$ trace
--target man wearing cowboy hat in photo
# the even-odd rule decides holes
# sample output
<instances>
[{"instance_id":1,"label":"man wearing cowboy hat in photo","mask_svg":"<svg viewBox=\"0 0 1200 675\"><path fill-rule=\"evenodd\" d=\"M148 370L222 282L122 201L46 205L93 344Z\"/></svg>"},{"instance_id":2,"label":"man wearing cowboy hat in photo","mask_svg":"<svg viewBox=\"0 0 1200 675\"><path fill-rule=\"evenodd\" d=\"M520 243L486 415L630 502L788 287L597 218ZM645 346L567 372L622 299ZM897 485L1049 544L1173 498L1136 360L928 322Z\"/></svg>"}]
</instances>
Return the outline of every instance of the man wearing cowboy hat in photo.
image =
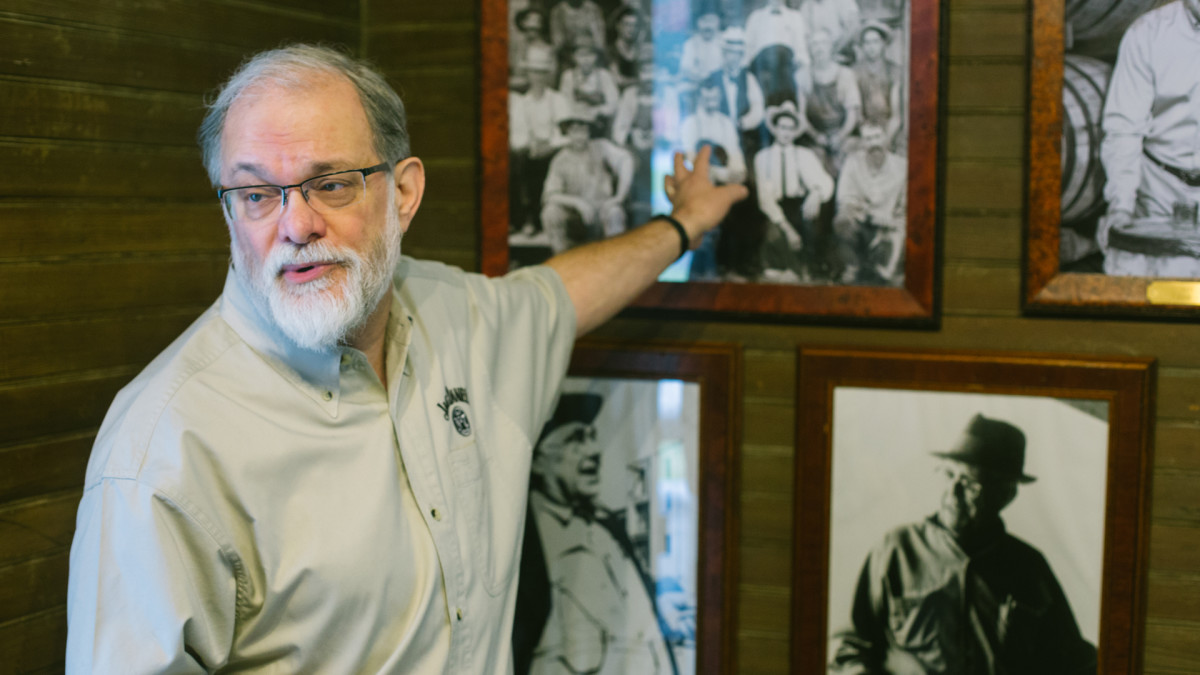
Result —
<instances>
[{"instance_id":1,"label":"man wearing cowboy hat in photo","mask_svg":"<svg viewBox=\"0 0 1200 675\"><path fill-rule=\"evenodd\" d=\"M575 105L584 106L590 111L603 134L607 134L620 97L620 92L613 74L608 70L599 66L604 55L602 49L585 36L581 36L571 51L574 67L563 72L559 84L559 92Z\"/></svg>"},{"instance_id":2,"label":"man wearing cowboy hat in photo","mask_svg":"<svg viewBox=\"0 0 1200 675\"><path fill-rule=\"evenodd\" d=\"M863 122L879 125L886 130L889 149L894 149L896 137L902 126L902 93L903 81L906 75L902 67L887 58L886 51L892 40L892 31L883 22L869 21L864 23L858 34L858 57L853 68L861 96Z\"/></svg>"},{"instance_id":3,"label":"man wearing cowboy hat in photo","mask_svg":"<svg viewBox=\"0 0 1200 675\"><path fill-rule=\"evenodd\" d=\"M552 251L556 254L578 244L614 236L626 231L627 219L624 204L631 187L635 162L629 152L599 135L593 112L583 105L569 105L559 118L560 129L567 138L567 143L551 160L543 190L541 217L544 230L549 238Z\"/></svg>"},{"instance_id":4,"label":"man wearing cowboy hat in photo","mask_svg":"<svg viewBox=\"0 0 1200 675\"><path fill-rule=\"evenodd\" d=\"M811 280L815 261L819 217L822 205L833 198L835 183L813 150L795 143L804 130L801 117L794 103L787 101L779 106L766 109L766 124L774 138L774 143L756 154L754 162L758 204L769 223L762 251L764 266L763 279L768 282L795 283Z\"/></svg>"},{"instance_id":5,"label":"man wearing cowboy hat in photo","mask_svg":"<svg viewBox=\"0 0 1200 675\"><path fill-rule=\"evenodd\" d=\"M959 442L951 450L931 453L942 460L937 469L945 484L937 511L922 522L901 526L887 534L868 556L857 581L848 626L836 634L829 652L830 673L1009 674L1065 675L1096 672L1096 650L1081 634L1065 595L1041 552L1007 532L999 513L1015 499L1019 485L1033 483L1035 478L1024 473L1025 434L1011 423L977 414L972 418Z\"/></svg>"}]
</instances>

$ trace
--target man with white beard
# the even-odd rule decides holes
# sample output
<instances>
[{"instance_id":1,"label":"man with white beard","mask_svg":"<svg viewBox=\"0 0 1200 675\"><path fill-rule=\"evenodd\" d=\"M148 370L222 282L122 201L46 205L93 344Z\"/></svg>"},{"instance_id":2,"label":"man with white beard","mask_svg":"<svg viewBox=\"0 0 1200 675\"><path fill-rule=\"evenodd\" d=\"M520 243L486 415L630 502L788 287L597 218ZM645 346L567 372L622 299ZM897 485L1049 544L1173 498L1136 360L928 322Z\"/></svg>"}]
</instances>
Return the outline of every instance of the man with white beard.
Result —
<instances>
[{"instance_id":1,"label":"man with white beard","mask_svg":"<svg viewBox=\"0 0 1200 675\"><path fill-rule=\"evenodd\" d=\"M674 202L672 216L496 280L400 256L400 242L418 210L425 187L423 162L410 155L402 102L376 71L331 49L300 45L262 53L242 65L216 96L199 133L205 164L221 202L231 237L233 263L218 301L117 396L93 446L69 562L67 672L186 673L218 670L341 673L502 673L509 670L516 573L533 443L550 411L575 338L608 319L717 222L745 188L712 186L703 153L690 171L679 158L666 186Z\"/></svg>"}]
</instances>

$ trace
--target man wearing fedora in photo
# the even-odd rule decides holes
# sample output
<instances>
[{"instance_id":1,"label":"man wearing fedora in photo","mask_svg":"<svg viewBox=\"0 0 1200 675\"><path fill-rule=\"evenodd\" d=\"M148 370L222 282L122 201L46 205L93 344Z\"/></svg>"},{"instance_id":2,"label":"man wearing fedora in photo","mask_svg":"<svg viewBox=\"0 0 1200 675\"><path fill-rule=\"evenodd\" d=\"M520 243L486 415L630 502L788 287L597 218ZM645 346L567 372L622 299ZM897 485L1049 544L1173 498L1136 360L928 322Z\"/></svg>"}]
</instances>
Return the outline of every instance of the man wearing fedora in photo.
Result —
<instances>
[{"instance_id":1,"label":"man wearing fedora in photo","mask_svg":"<svg viewBox=\"0 0 1200 675\"><path fill-rule=\"evenodd\" d=\"M1045 558L1037 549L1007 533L999 513L1016 498L1019 485L1033 483L1035 478L1024 474L1025 434L1013 424L976 414L958 443L950 450L931 453L942 460L937 470L945 485L937 511L923 521L895 528L870 552L858 579L847 626L835 635L829 654L830 673L1065 675L1096 672L1096 649L1082 637L1067 599Z\"/></svg>"},{"instance_id":2,"label":"man wearing fedora in photo","mask_svg":"<svg viewBox=\"0 0 1200 675\"><path fill-rule=\"evenodd\" d=\"M577 244L614 236L625 231L627 224L625 201L631 187L634 169L634 159L627 150L600 136L593 112L584 106L569 105L559 118L560 129L567 138L567 144L551 159L543 191L542 224L553 252L557 254Z\"/></svg>"},{"instance_id":3,"label":"man wearing fedora in photo","mask_svg":"<svg viewBox=\"0 0 1200 675\"><path fill-rule=\"evenodd\" d=\"M552 417L545 425L535 446L513 636L514 672L518 675L582 673L621 675L673 674L679 672L656 606L653 582L636 556L621 515L600 503L602 450L594 423L604 400L598 393L563 393Z\"/></svg>"}]
</instances>

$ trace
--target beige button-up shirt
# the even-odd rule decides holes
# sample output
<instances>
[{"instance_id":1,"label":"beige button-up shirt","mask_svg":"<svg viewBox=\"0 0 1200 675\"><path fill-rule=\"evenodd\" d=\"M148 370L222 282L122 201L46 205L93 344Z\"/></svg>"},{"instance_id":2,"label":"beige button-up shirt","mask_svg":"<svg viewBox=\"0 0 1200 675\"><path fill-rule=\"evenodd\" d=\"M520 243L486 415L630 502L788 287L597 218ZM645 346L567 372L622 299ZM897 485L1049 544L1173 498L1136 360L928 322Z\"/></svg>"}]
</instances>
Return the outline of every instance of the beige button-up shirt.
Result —
<instances>
[{"instance_id":1,"label":"beige button-up shirt","mask_svg":"<svg viewBox=\"0 0 1200 675\"><path fill-rule=\"evenodd\" d=\"M553 403L573 342L576 316L559 278L548 267L526 268L499 280L405 258L397 270L386 342L387 390L357 349L311 352L293 347L257 310L232 272L221 298L117 396L101 428L90 459L70 562L67 671L122 673L231 671L349 673L505 673L511 669L510 638L532 444Z\"/></svg>"}]
</instances>

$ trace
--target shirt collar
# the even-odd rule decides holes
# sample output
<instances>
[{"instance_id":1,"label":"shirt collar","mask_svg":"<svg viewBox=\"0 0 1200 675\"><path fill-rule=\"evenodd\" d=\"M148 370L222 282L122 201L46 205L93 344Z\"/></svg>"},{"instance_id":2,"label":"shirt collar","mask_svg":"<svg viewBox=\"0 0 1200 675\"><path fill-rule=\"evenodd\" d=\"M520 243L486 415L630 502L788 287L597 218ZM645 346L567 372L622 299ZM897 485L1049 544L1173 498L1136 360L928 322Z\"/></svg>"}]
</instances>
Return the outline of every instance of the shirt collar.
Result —
<instances>
[{"instance_id":1,"label":"shirt collar","mask_svg":"<svg viewBox=\"0 0 1200 675\"><path fill-rule=\"evenodd\" d=\"M332 417L336 417L340 395L340 367L344 355L352 359L359 351L347 346L339 346L330 350L309 350L295 345L262 311L232 266L228 270L219 308L220 315L249 346L265 358L269 365L298 389L304 393ZM389 339L396 335L389 317ZM392 316L396 314L396 300L393 292ZM407 346L407 329L402 337Z\"/></svg>"}]
</instances>

